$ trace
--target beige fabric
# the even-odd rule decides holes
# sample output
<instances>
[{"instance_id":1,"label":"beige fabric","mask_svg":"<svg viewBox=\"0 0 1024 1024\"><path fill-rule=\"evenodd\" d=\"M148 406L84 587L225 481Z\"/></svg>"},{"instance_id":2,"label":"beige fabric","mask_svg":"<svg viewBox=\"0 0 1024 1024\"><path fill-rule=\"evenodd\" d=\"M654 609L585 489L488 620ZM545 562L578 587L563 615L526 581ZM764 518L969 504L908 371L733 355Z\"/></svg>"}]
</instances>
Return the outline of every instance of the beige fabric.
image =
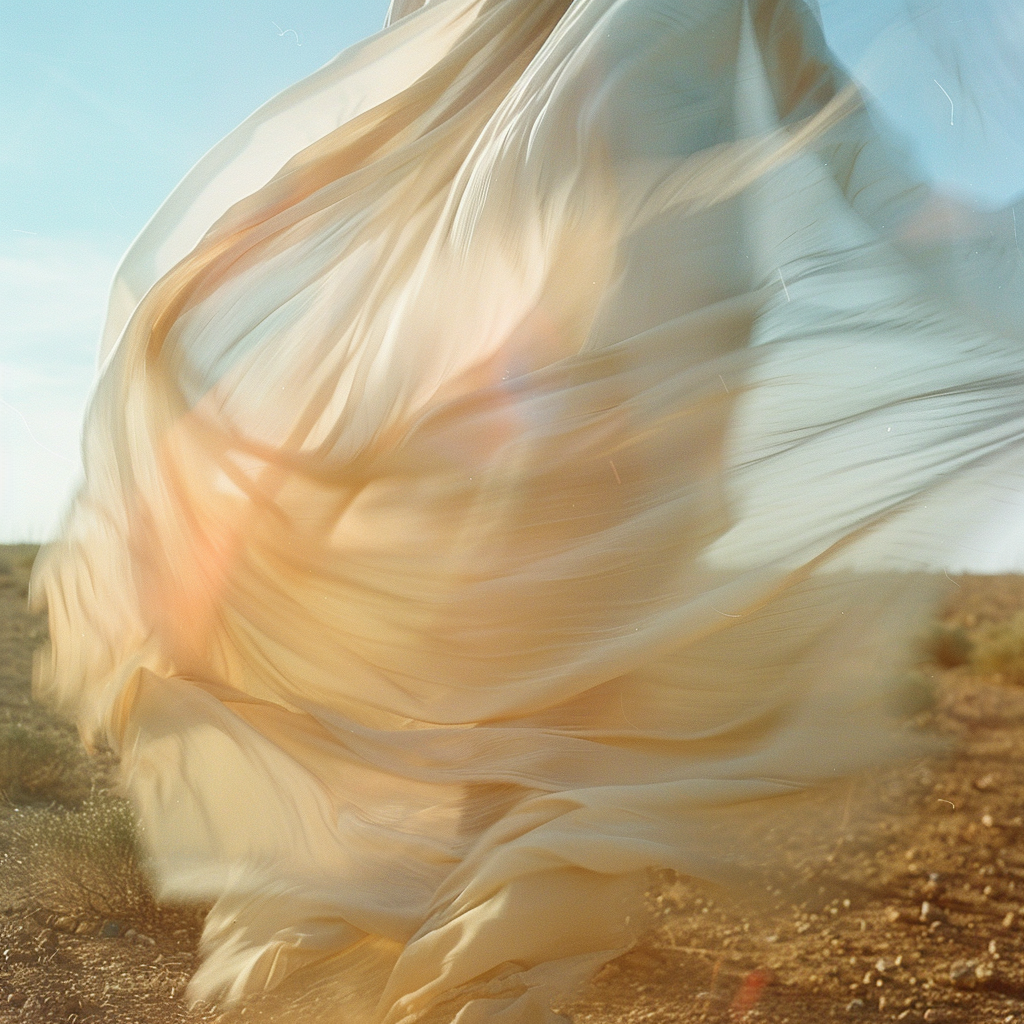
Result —
<instances>
[{"instance_id":1,"label":"beige fabric","mask_svg":"<svg viewBox=\"0 0 1024 1024\"><path fill-rule=\"evenodd\" d=\"M102 371L85 430L86 482L33 584L49 608L53 649L39 662L37 693L77 719L88 743L117 750L163 893L214 900L193 995L231 1001L319 961L316 992L353 1023L537 1021L553 999L633 940L651 867L728 878L748 824L787 796L904 751L891 700L932 592L918 569L981 518L1014 463L1021 433L1022 337L1004 296L1021 296L1021 265L1001 255L1010 221L993 218L979 244L1004 275L999 308L978 288L937 287L954 251L940 240L913 241L932 200L904 174L824 49L814 17L796 0L439 0L395 6L386 29L273 101L214 149L180 185L128 253L115 281Z\"/></svg>"}]
</instances>

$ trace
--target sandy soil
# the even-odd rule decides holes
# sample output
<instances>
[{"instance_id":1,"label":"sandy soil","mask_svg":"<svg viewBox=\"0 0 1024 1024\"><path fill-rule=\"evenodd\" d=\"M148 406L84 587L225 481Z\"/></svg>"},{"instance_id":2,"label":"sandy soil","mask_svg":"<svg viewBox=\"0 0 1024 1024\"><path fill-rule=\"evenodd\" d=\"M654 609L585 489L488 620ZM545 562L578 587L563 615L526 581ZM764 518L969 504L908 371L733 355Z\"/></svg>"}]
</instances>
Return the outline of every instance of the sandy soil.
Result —
<instances>
[{"instance_id":1,"label":"sandy soil","mask_svg":"<svg viewBox=\"0 0 1024 1024\"><path fill-rule=\"evenodd\" d=\"M823 796L814 812L777 826L781 861L756 873L741 896L667 877L651 889L652 929L636 948L609 965L566 1012L579 1024L768 1021L778 1024L815 1024L832 1019L1024 1023L1024 690L998 674L980 674L970 663L951 668L925 664L922 679L935 684L935 705L917 716L916 726L948 741L948 750ZM159 907L149 894L132 848L129 819L112 792L115 768L110 760L89 760L80 752L74 732L30 701L31 652L45 638L45 622L24 607L32 548L0 547L0 860L0 1021L123 1022L127 1024L244 1020L263 1017L258 1004L221 1014L209 1007L187 1007L182 994L195 964L201 909ZM1024 577L963 577L943 617L954 647L1024 608Z\"/></svg>"}]
</instances>

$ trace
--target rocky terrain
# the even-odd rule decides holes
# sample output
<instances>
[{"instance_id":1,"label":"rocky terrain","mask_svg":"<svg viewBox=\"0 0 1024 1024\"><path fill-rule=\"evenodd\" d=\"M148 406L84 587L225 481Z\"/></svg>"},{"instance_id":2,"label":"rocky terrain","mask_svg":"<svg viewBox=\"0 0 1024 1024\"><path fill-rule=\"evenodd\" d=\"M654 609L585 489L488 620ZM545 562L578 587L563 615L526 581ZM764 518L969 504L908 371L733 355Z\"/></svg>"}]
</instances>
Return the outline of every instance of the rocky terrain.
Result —
<instances>
[{"instance_id":1,"label":"rocky terrain","mask_svg":"<svg viewBox=\"0 0 1024 1024\"><path fill-rule=\"evenodd\" d=\"M959 577L919 679L934 697L913 724L946 741L945 751L822 795L818 806L778 825L783 857L736 894L674 878L651 879L652 929L633 950L610 964L566 1011L577 1024L768 1021L777 1024L816 1024L829 1020L945 1021L951 1024L1024 1023L1024 617L1024 577ZM183 993L196 961L202 909L157 905L145 883L127 805L116 796L116 764L84 756L74 731L30 701L31 653L45 637L45 621L26 610L26 590L34 549L15 545L0 551L0 1022L116 1022L125 1024L282 1019L270 1006L256 1002L228 1012L186 1004Z\"/></svg>"}]
</instances>

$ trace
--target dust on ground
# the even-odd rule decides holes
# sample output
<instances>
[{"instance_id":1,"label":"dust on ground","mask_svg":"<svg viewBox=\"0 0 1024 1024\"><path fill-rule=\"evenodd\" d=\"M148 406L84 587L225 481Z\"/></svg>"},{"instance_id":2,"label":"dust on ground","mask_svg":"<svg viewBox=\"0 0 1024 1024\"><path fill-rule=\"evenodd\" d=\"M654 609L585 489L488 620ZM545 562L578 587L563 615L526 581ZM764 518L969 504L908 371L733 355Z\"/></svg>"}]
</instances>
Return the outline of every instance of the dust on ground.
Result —
<instances>
[{"instance_id":1,"label":"dust on ground","mask_svg":"<svg viewBox=\"0 0 1024 1024\"><path fill-rule=\"evenodd\" d=\"M768 1021L777 1024L816 1024L829 1020L945 1021L951 1024L1024 1023L1024 688L1015 672L980 671L969 650L1024 609L1024 576L959 577L935 651L945 665L922 665L923 678L935 684L936 702L915 724L951 742L950 751L847 786L841 798L822 805L821 815L788 835L785 863L762 876L756 900L668 877L650 893L654 927L633 950L608 965L567 1012L577 1024ZM45 620L26 609L27 584L34 548L0 546L0 953L0 1021L162 1024L246 1020L246 1007L222 1015L212 1006L187 1006L183 991L196 965L202 908L161 907L153 900L137 857L129 813L115 794L114 762L84 757L73 730L30 701L31 652L45 639Z\"/></svg>"}]
</instances>

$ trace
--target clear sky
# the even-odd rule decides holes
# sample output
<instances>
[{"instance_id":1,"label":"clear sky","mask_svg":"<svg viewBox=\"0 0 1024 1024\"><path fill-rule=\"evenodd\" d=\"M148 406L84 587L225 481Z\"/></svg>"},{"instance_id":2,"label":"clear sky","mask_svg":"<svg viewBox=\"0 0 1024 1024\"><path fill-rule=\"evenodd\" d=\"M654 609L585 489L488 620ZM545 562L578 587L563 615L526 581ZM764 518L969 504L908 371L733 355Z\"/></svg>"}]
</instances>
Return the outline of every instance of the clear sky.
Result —
<instances>
[{"instance_id":1,"label":"clear sky","mask_svg":"<svg viewBox=\"0 0 1024 1024\"><path fill-rule=\"evenodd\" d=\"M171 188L208 148L265 100L382 25L386 0L23 0L10 0L0 8L0 437L0 542L49 537L79 471L79 427L92 379L107 287L117 260ZM982 147L972 135L982 130L967 110L950 125L951 102L941 87L947 69L906 32L901 0L820 0L829 41L879 99L932 178L993 206L1024 190L1024 134L989 132Z\"/></svg>"},{"instance_id":2,"label":"clear sky","mask_svg":"<svg viewBox=\"0 0 1024 1024\"><path fill-rule=\"evenodd\" d=\"M0 7L0 429L0 541L49 537L79 470L79 426L94 372L96 349L109 282L118 259L174 185L204 152L262 103L383 24L387 0L10 0Z\"/></svg>"}]
</instances>

